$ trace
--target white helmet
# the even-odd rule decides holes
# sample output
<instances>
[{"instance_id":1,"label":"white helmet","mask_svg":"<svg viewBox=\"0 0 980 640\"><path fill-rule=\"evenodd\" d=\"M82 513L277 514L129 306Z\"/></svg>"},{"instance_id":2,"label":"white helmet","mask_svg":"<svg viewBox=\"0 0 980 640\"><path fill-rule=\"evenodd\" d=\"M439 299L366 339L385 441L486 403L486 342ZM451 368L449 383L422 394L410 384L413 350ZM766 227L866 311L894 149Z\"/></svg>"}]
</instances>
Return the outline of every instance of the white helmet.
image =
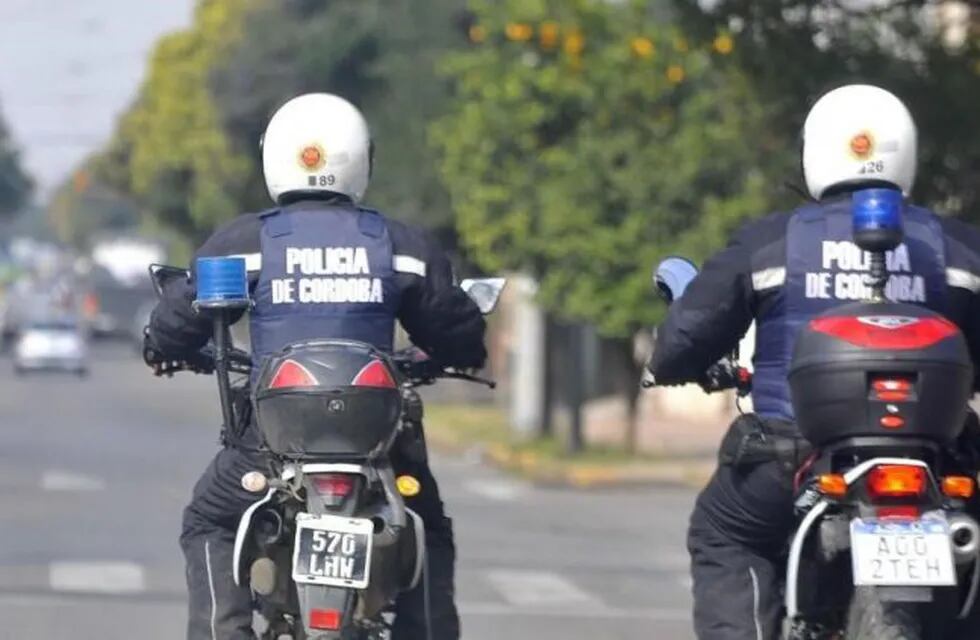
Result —
<instances>
[{"instance_id":1,"label":"white helmet","mask_svg":"<svg viewBox=\"0 0 980 640\"><path fill-rule=\"evenodd\" d=\"M356 203L362 198L367 188L371 170L371 139L367 123L358 109L341 97L323 92L298 96L286 103L272 116L263 138L263 171L270 196L277 202L284 193L300 191L330 192L346 195Z\"/></svg>"},{"instance_id":2,"label":"white helmet","mask_svg":"<svg viewBox=\"0 0 980 640\"><path fill-rule=\"evenodd\" d=\"M820 98L809 112L804 125L802 160L804 177L810 194L818 199L830 188L842 184L877 181L893 184L908 196L914 182L917 165L917 130L910 112L896 96L885 90L871 85L848 85L831 91Z\"/></svg>"}]
</instances>

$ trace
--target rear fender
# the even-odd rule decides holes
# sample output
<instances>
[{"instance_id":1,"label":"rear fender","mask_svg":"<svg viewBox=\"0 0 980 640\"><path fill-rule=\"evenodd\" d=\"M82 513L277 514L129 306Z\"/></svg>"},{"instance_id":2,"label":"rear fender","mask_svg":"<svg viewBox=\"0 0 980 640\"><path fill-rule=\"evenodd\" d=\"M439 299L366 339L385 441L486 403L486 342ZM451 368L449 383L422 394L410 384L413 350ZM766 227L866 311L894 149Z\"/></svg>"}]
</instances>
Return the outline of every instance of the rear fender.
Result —
<instances>
[{"instance_id":1,"label":"rear fender","mask_svg":"<svg viewBox=\"0 0 980 640\"><path fill-rule=\"evenodd\" d=\"M411 567L407 584L402 588L406 591L412 590L419 584L425 564L426 552L426 542L424 522L418 514L411 509L405 508L413 524L411 531L414 535L406 535L403 548L406 558L406 567Z\"/></svg>"},{"instance_id":2,"label":"rear fender","mask_svg":"<svg viewBox=\"0 0 980 640\"><path fill-rule=\"evenodd\" d=\"M233 576L236 586L248 586L249 568L256 555L257 550L252 534L255 514L266 505L270 503L277 490L271 487L264 497L251 505L244 513L239 523L236 533L234 549Z\"/></svg>"},{"instance_id":3,"label":"rear fender","mask_svg":"<svg viewBox=\"0 0 980 640\"><path fill-rule=\"evenodd\" d=\"M297 597L303 625L306 633L306 637L312 637L318 640L333 640L345 637L345 633L354 620L354 610L356 602L355 591L342 588L303 584L297 584ZM310 626L315 612L325 611L339 612L339 620L340 624L338 629L328 629L314 628Z\"/></svg>"}]
</instances>

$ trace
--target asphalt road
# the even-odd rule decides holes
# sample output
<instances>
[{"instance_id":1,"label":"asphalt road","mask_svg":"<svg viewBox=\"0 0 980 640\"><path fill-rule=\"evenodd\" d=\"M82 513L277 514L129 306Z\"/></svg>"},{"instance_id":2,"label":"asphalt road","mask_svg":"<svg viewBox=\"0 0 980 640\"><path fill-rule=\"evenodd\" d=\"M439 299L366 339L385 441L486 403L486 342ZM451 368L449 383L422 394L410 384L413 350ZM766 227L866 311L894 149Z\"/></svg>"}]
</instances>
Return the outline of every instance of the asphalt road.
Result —
<instances>
[{"instance_id":1,"label":"asphalt road","mask_svg":"<svg viewBox=\"0 0 980 640\"><path fill-rule=\"evenodd\" d=\"M43 638L164 640L183 637L185 601L182 560L177 543L180 515L194 481L216 448L218 416L212 379L187 375L169 380L155 380L125 347L104 345L97 348L91 376L85 380L54 374L14 378L8 357L0 362L0 640ZM513 481L473 461L436 457L436 473L457 528L459 554L458 597L466 638L470 640L691 639L683 530L693 496L689 490L671 489L579 491L536 488Z\"/></svg>"}]
</instances>

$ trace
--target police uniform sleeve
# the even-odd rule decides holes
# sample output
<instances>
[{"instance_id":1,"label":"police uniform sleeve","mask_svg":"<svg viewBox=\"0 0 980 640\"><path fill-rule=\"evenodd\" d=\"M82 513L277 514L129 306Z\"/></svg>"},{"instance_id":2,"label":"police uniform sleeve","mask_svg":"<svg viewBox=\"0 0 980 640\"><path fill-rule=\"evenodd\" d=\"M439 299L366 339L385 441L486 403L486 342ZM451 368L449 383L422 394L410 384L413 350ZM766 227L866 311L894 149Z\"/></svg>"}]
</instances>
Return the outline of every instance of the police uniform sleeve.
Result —
<instances>
[{"instance_id":1,"label":"police uniform sleeve","mask_svg":"<svg viewBox=\"0 0 980 640\"><path fill-rule=\"evenodd\" d=\"M155 348L168 357L179 359L198 350L207 344L213 333L211 320L198 314L191 305L196 297L196 284L192 266L191 279L174 279L166 284L161 298L151 315L149 327L149 337ZM259 235L261 221L257 214L247 214L238 217L218 229L196 253L196 257L213 257L236 256L245 258L251 287L255 286L260 267L260 244Z\"/></svg>"},{"instance_id":2,"label":"police uniform sleeve","mask_svg":"<svg viewBox=\"0 0 980 640\"><path fill-rule=\"evenodd\" d=\"M413 252L423 257L424 275L415 278L404 292L399 317L412 342L443 365L461 368L479 368L485 364L487 353L484 345L485 321L478 307L455 283L449 259L432 237L421 233L414 233L405 244L412 245Z\"/></svg>"},{"instance_id":3,"label":"police uniform sleeve","mask_svg":"<svg viewBox=\"0 0 980 640\"><path fill-rule=\"evenodd\" d=\"M946 238L947 246L947 282L948 288L947 313L959 326L967 341L974 367L974 389L980 392L980 231L974 226L957 219L947 218L940 218Z\"/></svg>"},{"instance_id":4,"label":"police uniform sleeve","mask_svg":"<svg viewBox=\"0 0 980 640\"><path fill-rule=\"evenodd\" d=\"M665 321L658 329L654 352L649 367L658 384L679 384L698 380L708 368L734 349L751 324L753 318L750 252L744 239L744 230L723 250L707 261L699 274L690 284L681 298L672 304Z\"/></svg>"}]
</instances>

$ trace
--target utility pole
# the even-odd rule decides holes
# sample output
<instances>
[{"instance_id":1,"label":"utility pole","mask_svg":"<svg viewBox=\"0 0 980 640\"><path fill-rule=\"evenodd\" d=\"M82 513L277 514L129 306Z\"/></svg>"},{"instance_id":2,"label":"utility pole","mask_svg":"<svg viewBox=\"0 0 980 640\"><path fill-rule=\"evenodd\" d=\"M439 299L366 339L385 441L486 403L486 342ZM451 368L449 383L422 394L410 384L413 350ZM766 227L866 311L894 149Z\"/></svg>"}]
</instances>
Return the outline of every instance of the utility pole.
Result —
<instances>
[{"instance_id":1,"label":"utility pole","mask_svg":"<svg viewBox=\"0 0 980 640\"><path fill-rule=\"evenodd\" d=\"M584 448L583 425L583 407L585 403L585 372L584 325L573 325L568 332L569 343L568 354L569 366L565 370L567 390L568 406L570 413L570 424L567 451L571 454L579 454Z\"/></svg>"}]
</instances>

